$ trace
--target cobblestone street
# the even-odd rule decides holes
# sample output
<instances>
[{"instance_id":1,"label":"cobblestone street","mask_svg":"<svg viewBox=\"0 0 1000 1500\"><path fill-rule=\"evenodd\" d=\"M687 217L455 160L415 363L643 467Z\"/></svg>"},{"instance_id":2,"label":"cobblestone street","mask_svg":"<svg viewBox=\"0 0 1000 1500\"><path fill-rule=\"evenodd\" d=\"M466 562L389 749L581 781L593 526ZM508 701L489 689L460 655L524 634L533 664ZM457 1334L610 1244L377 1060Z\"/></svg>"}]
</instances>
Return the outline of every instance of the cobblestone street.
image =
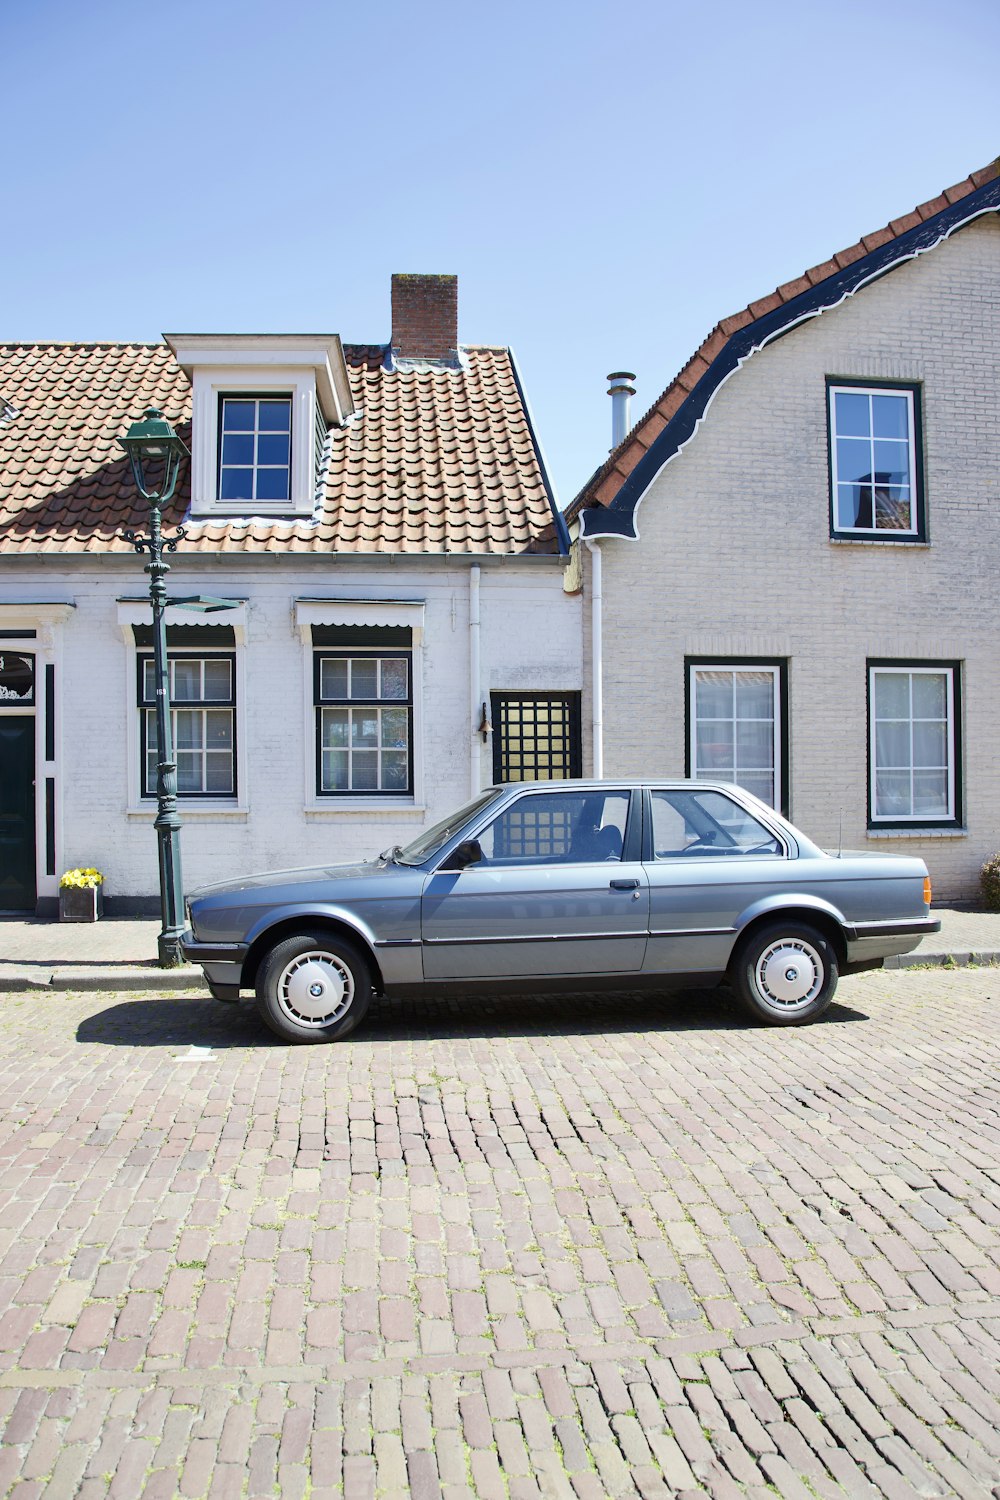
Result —
<instances>
[{"instance_id":1,"label":"cobblestone street","mask_svg":"<svg viewBox=\"0 0 1000 1500\"><path fill-rule=\"evenodd\" d=\"M0 1182L0 1490L21 1500L113 1497L430 1497L782 1496L989 1496L1000 1493L1000 969L902 970L845 980L825 1021L800 1030L755 1030L718 996L608 997L380 1006L357 1036L338 1047L283 1048L251 1011L182 995L139 999L96 993L7 996L0 1068L3 1167Z\"/></svg>"}]
</instances>

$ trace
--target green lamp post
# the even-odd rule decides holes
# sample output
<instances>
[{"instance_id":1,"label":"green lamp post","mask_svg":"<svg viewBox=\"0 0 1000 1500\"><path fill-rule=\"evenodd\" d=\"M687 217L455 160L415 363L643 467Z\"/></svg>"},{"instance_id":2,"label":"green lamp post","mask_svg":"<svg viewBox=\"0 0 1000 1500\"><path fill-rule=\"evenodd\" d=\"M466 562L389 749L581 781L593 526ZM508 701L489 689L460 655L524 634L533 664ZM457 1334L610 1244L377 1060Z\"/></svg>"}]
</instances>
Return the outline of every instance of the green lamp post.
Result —
<instances>
[{"instance_id":1,"label":"green lamp post","mask_svg":"<svg viewBox=\"0 0 1000 1500\"><path fill-rule=\"evenodd\" d=\"M165 576L169 571L163 552L173 552L184 535L182 528L168 541L161 536L162 510L174 494L181 460L189 451L157 408L148 408L143 419L132 424L126 436L117 440L128 454L136 487L149 508L149 536L126 530L122 534L138 553L150 554L144 571L149 575L153 625L157 750L157 814L154 824L158 836L159 876L162 928L158 940L158 955L161 968L175 968L184 962L179 940L183 931L183 891L180 854L180 819L177 808L177 777L172 738L165 614L167 599Z\"/></svg>"}]
</instances>

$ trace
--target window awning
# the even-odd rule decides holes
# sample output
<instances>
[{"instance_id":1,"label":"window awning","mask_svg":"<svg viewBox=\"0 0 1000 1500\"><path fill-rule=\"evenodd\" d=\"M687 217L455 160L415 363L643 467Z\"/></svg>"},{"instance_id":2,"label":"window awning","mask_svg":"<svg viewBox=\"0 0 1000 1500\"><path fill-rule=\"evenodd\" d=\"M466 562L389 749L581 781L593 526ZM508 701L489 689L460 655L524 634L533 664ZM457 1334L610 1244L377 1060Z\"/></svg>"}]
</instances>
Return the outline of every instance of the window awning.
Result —
<instances>
[{"instance_id":1,"label":"window awning","mask_svg":"<svg viewBox=\"0 0 1000 1500\"><path fill-rule=\"evenodd\" d=\"M294 620L304 642L308 643L313 626L385 627L390 626L403 626L412 630L414 644L419 643L423 632L425 604L422 600L340 598L299 598L294 601Z\"/></svg>"}]
</instances>

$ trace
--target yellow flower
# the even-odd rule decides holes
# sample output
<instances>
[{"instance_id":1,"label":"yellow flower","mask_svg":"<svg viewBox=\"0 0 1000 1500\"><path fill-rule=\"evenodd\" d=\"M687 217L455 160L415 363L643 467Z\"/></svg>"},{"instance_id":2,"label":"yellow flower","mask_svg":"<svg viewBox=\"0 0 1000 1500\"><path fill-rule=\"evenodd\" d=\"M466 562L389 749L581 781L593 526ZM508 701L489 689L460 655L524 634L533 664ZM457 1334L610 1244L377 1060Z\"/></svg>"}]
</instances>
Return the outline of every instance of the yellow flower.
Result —
<instances>
[{"instance_id":1,"label":"yellow flower","mask_svg":"<svg viewBox=\"0 0 1000 1500\"><path fill-rule=\"evenodd\" d=\"M95 867L73 869L64 873L60 880L60 887L67 888L94 888L103 883L104 877Z\"/></svg>"}]
</instances>

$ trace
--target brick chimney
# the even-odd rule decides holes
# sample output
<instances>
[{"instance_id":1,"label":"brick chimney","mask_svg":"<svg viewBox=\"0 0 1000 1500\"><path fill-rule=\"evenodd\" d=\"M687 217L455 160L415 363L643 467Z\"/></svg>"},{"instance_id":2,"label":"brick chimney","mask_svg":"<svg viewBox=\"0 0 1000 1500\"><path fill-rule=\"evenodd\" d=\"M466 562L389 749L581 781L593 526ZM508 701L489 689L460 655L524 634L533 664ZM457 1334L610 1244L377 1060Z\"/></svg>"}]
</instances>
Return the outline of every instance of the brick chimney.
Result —
<instances>
[{"instance_id":1,"label":"brick chimney","mask_svg":"<svg viewBox=\"0 0 1000 1500\"><path fill-rule=\"evenodd\" d=\"M391 281L392 346L394 353L405 359L451 360L455 359L458 343L457 275L393 274Z\"/></svg>"}]
</instances>

